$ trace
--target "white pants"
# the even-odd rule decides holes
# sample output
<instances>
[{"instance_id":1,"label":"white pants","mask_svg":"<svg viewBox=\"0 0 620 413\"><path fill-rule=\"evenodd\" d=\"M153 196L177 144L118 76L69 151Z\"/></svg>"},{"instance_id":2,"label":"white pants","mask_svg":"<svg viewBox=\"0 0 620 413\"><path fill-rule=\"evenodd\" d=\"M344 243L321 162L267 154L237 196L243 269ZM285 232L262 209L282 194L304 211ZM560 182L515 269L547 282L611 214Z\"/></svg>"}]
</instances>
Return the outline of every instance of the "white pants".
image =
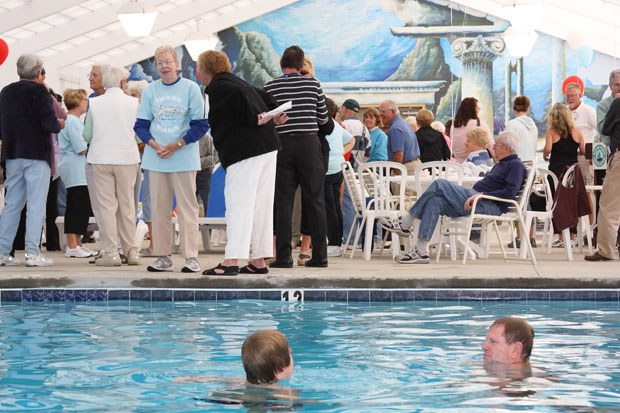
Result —
<instances>
[{"instance_id":1,"label":"white pants","mask_svg":"<svg viewBox=\"0 0 620 413\"><path fill-rule=\"evenodd\" d=\"M227 244L225 250L225 259L248 259L251 242L252 256L255 259L273 256L273 210L277 155L277 150L265 154L246 159L229 166L226 171L225 186L225 192L227 235Z\"/></svg>"}]
</instances>

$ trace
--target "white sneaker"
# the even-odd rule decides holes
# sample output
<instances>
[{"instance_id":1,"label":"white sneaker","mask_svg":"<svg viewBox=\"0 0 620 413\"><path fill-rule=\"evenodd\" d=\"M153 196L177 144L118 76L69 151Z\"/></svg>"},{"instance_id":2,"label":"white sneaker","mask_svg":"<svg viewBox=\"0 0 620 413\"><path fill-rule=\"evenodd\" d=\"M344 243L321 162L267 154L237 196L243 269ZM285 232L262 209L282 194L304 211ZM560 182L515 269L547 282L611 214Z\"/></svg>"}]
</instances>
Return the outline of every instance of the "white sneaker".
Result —
<instances>
[{"instance_id":1,"label":"white sneaker","mask_svg":"<svg viewBox=\"0 0 620 413\"><path fill-rule=\"evenodd\" d=\"M196 257L191 257L193 258L187 258L181 270L182 272L189 273L196 272L200 272L200 266L198 261Z\"/></svg>"},{"instance_id":2,"label":"white sneaker","mask_svg":"<svg viewBox=\"0 0 620 413\"><path fill-rule=\"evenodd\" d=\"M14 266L22 264L19 260L13 257L9 254L0 254L0 266Z\"/></svg>"},{"instance_id":3,"label":"white sneaker","mask_svg":"<svg viewBox=\"0 0 620 413\"><path fill-rule=\"evenodd\" d=\"M76 247L90 254L90 256L96 256L100 253L98 251L92 250L88 248L83 245Z\"/></svg>"},{"instance_id":4,"label":"white sneaker","mask_svg":"<svg viewBox=\"0 0 620 413\"><path fill-rule=\"evenodd\" d=\"M169 256L160 256L152 265L147 266L147 271L152 272L156 272L173 271L173 262Z\"/></svg>"},{"instance_id":5,"label":"white sneaker","mask_svg":"<svg viewBox=\"0 0 620 413\"><path fill-rule=\"evenodd\" d=\"M338 246L327 246L327 256L330 257L340 257L342 254L342 247Z\"/></svg>"},{"instance_id":6,"label":"white sneaker","mask_svg":"<svg viewBox=\"0 0 620 413\"><path fill-rule=\"evenodd\" d=\"M430 260L428 255L421 255L417 252L411 252L407 253L402 256L396 256L396 262L403 264L429 264Z\"/></svg>"},{"instance_id":7,"label":"white sneaker","mask_svg":"<svg viewBox=\"0 0 620 413\"><path fill-rule=\"evenodd\" d=\"M84 250L77 246L78 247L72 249L67 247L65 255L65 257L70 258L86 258L91 256L91 253Z\"/></svg>"},{"instance_id":8,"label":"white sneaker","mask_svg":"<svg viewBox=\"0 0 620 413\"><path fill-rule=\"evenodd\" d=\"M54 264L52 259L46 258L40 253L36 254L32 253L26 253L25 264L26 267L42 267L53 266Z\"/></svg>"}]
</instances>

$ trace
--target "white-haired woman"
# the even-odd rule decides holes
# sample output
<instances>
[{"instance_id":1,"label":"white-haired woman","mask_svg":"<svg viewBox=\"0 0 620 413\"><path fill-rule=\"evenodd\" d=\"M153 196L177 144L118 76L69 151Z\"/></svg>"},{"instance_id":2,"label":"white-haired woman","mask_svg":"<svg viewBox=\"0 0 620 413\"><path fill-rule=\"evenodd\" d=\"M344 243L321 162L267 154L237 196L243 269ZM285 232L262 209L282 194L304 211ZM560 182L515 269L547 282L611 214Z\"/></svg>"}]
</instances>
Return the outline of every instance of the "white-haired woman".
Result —
<instances>
[{"instance_id":1,"label":"white-haired woman","mask_svg":"<svg viewBox=\"0 0 620 413\"><path fill-rule=\"evenodd\" d=\"M91 165L96 195L99 203L100 222L98 222L102 243L103 255L94 262L98 266L121 266L121 259L117 249L117 228L123 250L127 255L128 264L136 265L140 262L135 239L136 225L135 221L134 186L140 158L133 128L138 107L138 100L125 94L121 88L122 73L118 67L103 67L103 85L106 90L103 95L90 99L83 136L90 146L86 161Z\"/></svg>"}]
</instances>

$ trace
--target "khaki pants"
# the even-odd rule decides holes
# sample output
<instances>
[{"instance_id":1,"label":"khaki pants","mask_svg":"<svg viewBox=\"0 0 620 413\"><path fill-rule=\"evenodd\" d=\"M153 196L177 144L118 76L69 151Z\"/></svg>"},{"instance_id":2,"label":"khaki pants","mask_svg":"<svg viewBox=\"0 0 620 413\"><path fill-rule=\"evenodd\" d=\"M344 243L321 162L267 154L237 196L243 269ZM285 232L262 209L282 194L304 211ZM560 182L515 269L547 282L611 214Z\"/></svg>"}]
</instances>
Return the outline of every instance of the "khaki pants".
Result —
<instances>
[{"instance_id":1,"label":"khaki pants","mask_svg":"<svg viewBox=\"0 0 620 413\"><path fill-rule=\"evenodd\" d=\"M136 211L134 201L134 187L136 176L136 172L139 168L139 164L127 165L91 164L91 172L99 207L100 220L98 224L102 245L102 249L109 253L115 252L117 248L117 229L123 250L126 254L137 247L135 243L136 225Z\"/></svg>"},{"instance_id":2,"label":"khaki pants","mask_svg":"<svg viewBox=\"0 0 620 413\"><path fill-rule=\"evenodd\" d=\"M617 151L610 161L604 181L600 200L598 216L598 229L597 242L600 255L612 259L619 259L618 250L616 245L618 228L620 224L620 157Z\"/></svg>"},{"instance_id":3,"label":"khaki pants","mask_svg":"<svg viewBox=\"0 0 620 413\"><path fill-rule=\"evenodd\" d=\"M199 230L198 223L199 209L196 196L196 171L170 172L163 172L149 171L152 216L153 254L157 256L166 256L172 253L172 224L171 217L173 201L173 196L176 197L181 254L183 258L196 258L198 254Z\"/></svg>"}]
</instances>

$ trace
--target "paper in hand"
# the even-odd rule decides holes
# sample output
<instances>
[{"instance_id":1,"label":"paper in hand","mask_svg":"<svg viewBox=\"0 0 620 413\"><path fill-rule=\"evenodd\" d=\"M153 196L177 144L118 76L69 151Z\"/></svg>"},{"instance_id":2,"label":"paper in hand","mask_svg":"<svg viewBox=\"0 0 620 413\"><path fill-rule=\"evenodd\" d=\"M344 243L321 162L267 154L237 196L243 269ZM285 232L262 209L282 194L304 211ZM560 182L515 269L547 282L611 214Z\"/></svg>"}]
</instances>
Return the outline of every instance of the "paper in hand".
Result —
<instances>
[{"instance_id":1,"label":"paper in hand","mask_svg":"<svg viewBox=\"0 0 620 413\"><path fill-rule=\"evenodd\" d=\"M292 101L288 101L276 108L262 115L261 116L261 120L262 119L269 116L274 116L287 110L292 108Z\"/></svg>"}]
</instances>

